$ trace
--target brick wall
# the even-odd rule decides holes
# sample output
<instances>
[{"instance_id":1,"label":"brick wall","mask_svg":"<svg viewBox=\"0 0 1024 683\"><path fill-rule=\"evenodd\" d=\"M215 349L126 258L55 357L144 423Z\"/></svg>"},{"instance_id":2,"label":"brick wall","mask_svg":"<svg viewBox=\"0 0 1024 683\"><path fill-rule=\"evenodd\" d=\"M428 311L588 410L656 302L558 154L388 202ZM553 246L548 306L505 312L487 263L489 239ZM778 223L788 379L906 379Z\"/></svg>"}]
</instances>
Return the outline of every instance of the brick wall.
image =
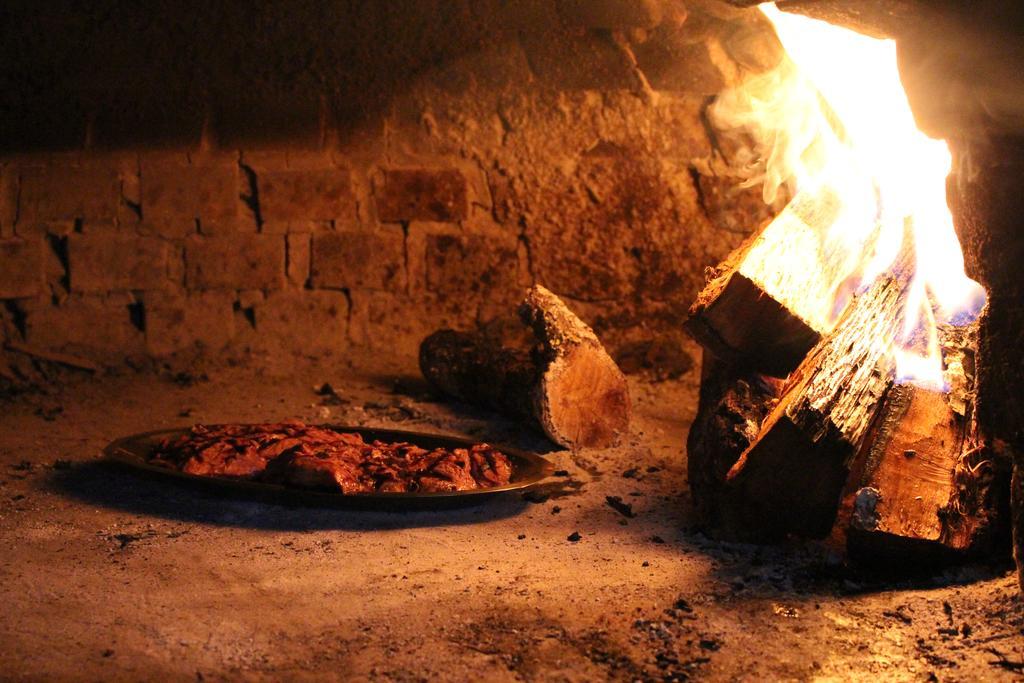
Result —
<instances>
[{"instance_id":1,"label":"brick wall","mask_svg":"<svg viewBox=\"0 0 1024 683\"><path fill-rule=\"evenodd\" d=\"M730 159L704 121L704 111L714 93L777 59L777 45L757 16L710 0L625 0L538 2L442 4L448 16L413 2L405 11L420 12L421 32L438 44L400 44L410 57L397 65L369 52L359 61L334 64L304 63L300 94L291 88L282 54L266 58L270 75L255 83L214 80L203 96L183 90L157 121L150 114L180 83L171 75L164 91L147 82L84 99L75 80L61 94L9 95L22 113L38 106L49 137L34 139L20 119L8 126L0 162L0 335L12 341L116 364L129 357L186 354L343 353L356 346L412 357L422 336L442 325L480 325L508 310L528 284L539 281L567 298L619 349L677 337L680 320L703 279L703 272L769 215L754 193L739 191L729 177ZM361 91L350 72L373 70L381 59L396 70L376 94ZM126 92L139 100L138 117L112 116ZM341 85L307 77L318 69L349 74ZM325 49L327 37L310 21L310 52ZM0 67L0 81L11 81L11 71L34 55L13 54L14 66ZM409 36L370 34L375 50ZM114 57L106 85L123 81ZM92 46L82 59L100 60L105 51ZM395 18L363 17L374 28ZM128 40L116 32L96 39ZM17 29L33 27L29 13Z\"/></svg>"}]
</instances>

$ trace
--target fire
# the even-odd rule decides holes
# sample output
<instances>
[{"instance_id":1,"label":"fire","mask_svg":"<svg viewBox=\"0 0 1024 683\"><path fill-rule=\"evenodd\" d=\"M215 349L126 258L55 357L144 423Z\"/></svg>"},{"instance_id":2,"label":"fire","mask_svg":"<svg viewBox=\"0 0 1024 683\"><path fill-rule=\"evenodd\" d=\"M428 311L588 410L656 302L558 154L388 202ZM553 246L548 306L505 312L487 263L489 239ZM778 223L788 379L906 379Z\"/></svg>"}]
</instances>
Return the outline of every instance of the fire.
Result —
<instances>
[{"instance_id":1,"label":"fire","mask_svg":"<svg viewBox=\"0 0 1024 683\"><path fill-rule=\"evenodd\" d=\"M763 182L766 201L772 201L781 185L787 185L797 202L820 202L827 195L838 208L817 229L821 264L811 265L829 274L823 286L830 288L829 309L820 316L833 323L849 296L892 267L909 234L915 257L903 332L893 343L898 380L943 388L943 368L936 324L964 324L977 316L985 302L985 291L964 273L963 257L946 201L946 178L951 168L951 155L946 142L927 137L917 128L899 76L895 42L868 37L822 21L780 11L767 3L760 8L773 24L788 57L778 68L722 96L711 113L717 124L745 129L756 141L750 182Z\"/></svg>"}]
</instances>

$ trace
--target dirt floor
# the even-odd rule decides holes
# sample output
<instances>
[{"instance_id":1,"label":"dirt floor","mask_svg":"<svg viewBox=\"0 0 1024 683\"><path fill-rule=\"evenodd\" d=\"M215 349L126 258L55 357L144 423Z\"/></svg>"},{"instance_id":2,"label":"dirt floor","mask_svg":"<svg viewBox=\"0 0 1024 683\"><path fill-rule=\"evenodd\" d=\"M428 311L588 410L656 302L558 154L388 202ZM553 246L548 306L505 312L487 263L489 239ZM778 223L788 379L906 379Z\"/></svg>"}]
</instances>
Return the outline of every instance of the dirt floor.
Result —
<instances>
[{"instance_id":1,"label":"dirt floor","mask_svg":"<svg viewBox=\"0 0 1024 683\"><path fill-rule=\"evenodd\" d=\"M897 583L855 572L818 546L761 547L715 543L693 529L687 511L684 440L696 403L696 372L665 383L636 380L632 387L637 416L632 436L621 448L574 454L554 450L520 426L462 407L437 403L411 372L357 373L348 367L301 366L287 371L258 373L238 368L180 375L129 372L95 378L65 375L59 388L0 403L0 680L684 680L1020 680L1024 675L1024 612L1008 563L948 569ZM538 492L498 497L474 508L405 513L284 506L228 497L97 463L102 446L119 435L198 422L281 420L288 418L452 433L544 451L562 472ZM319 397L312 388L327 380L342 400ZM631 507L609 505L613 495Z\"/></svg>"}]
</instances>

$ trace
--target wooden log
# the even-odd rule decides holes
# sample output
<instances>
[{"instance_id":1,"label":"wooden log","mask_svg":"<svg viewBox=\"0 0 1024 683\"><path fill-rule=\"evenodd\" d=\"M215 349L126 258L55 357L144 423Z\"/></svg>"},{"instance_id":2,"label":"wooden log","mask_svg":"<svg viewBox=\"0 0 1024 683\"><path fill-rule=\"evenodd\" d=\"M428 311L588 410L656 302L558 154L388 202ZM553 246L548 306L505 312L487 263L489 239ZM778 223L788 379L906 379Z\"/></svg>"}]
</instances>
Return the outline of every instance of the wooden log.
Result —
<instances>
[{"instance_id":1,"label":"wooden log","mask_svg":"<svg viewBox=\"0 0 1024 683\"><path fill-rule=\"evenodd\" d=\"M496 346L494 340L484 335L444 329L431 334L423 341L420 348L420 367L425 377L436 390L472 405L482 406L519 418L533 417L532 391L539 381L539 369L528 351Z\"/></svg>"},{"instance_id":2,"label":"wooden log","mask_svg":"<svg viewBox=\"0 0 1024 683\"><path fill-rule=\"evenodd\" d=\"M862 445L883 398L893 385L894 365L888 344L895 338L902 323L902 311L908 287L910 255L905 251L890 274L883 275L850 305L834 332L814 349L788 380L782 399L762 424L759 434L727 474L727 482L752 510L751 518L760 521L766 535L775 536L788 533L810 537L824 537L832 527L851 462Z\"/></svg>"},{"instance_id":3,"label":"wooden log","mask_svg":"<svg viewBox=\"0 0 1024 683\"><path fill-rule=\"evenodd\" d=\"M940 331L947 389L939 390L906 384L897 385L888 393L854 467L852 511L847 538L850 556L862 562L874 564L900 563L909 560L929 561L984 554L995 548L1005 524L1006 474L978 437L974 414L974 372L977 343L977 324L963 327L943 326Z\"/></svg>"},{"instance_id":4,"label":"wooden log","mask_svg":"<svg viewBox=\"0 0 1024 683\"><path fill-rule=\"evenodd\" d=\"M841 200L833 193L825 189L813 194L801 193L758 235L749 240L708 274L708 282L691 307L685 328L700 343L719 358L764 374L784 377L794 370L824 334L832 329L835 318L849 298L849 276L858 264L851 262L851 250L829 248L824 234L841 212Z\"/></svg>"},{"instance_id":5,"label":"wooden log","mask_svg":"<svg viewBox=\"0 0 1024 683\"><path fill-rule=\"evenodd\" d=\"M531 287L519 309L520 318L533 332L537 345L530 352L498 345L494 340L483 335L442 330L426 338L420 347L420 367L427 380L441 392L472 404L481 405L516 417L532 419L555 443L570 448L611 446L629 429L630 404L626 379L591 329L569 310L561 300L542 286Z\"/></svg>"},{"instance_id":6,"label":"wooden log","mask_svg":"<svg viewBox=\"0 0 1024 683\"><path fill-rule=\"evenodd\" d=\"M748 507L725 482L727 473L756 437L762 422L778 400L783 382L774 378L740 370L705 351L703 355L701 386L697 414L690 428L687 443L688 486L690 491L696 523L701 529L718 538L741 541L754 540L749 532L760 527L746 518Z\"/></svg>"}]
</instances>

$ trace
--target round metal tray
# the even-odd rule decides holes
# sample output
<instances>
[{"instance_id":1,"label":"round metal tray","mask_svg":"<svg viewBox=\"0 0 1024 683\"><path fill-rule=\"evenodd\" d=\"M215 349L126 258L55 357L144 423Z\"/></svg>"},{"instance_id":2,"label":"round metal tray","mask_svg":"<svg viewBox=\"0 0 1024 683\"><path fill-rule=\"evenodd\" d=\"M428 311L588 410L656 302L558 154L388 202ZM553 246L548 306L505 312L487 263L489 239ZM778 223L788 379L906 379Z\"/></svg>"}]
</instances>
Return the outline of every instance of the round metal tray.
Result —
<instances>
[{"instance_id":1,"label":"round metal tray","mask_svg":"<svg viewBox=\"0 0 1024 683\"><path fill-rule=\"evenodd\" d=\"M190 428L175 428L141 433L114 440L103 450L106 459L144 472L188 482L247 497L253 497L273 502L284 502L293 504L394 509L413 508L439 508L478 503L505 492L521 491L536 485L551 474L554 466L539 455L506 447L496 447L512 461L513 473L509 484L496 487L450 492L406 492L350 494L320 491L240 479L195 475L151 464L147 458L160 441L186 434ZM334 430L360 434L366 441L408 442L424 448L466 448L481 442L448 435L337 425L321 425Z\"/></svg>"}]
</instances>

